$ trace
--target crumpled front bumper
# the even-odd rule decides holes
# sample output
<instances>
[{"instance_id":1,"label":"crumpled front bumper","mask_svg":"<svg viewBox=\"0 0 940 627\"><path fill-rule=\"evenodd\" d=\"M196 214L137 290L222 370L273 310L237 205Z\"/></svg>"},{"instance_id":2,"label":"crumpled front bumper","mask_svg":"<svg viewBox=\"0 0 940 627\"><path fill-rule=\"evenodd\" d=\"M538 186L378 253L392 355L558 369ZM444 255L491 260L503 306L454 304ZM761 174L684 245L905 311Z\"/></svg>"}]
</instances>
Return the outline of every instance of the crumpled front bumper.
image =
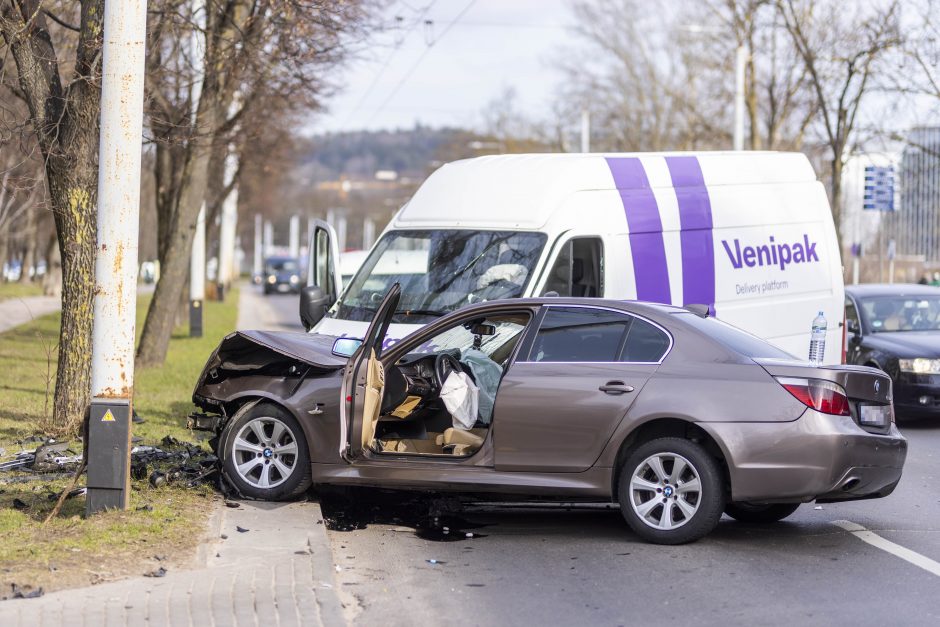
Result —
<instances>
[{"instance_id":1,"label":"crumpled front bumper","mask_svg":"<svg viewBox=\"0 0 940 627\"><path fill-rule=\"evenodd\" d=\"M699 423L719 444L725 454L731 478L731 501L782 502L835 501L883 497L891 493L900 479L907 452L907 442L894 425L884 434L869 433L857 425L851 417L834 416L808 410L798 419L788 423Z\"/></svg>"}]
</instances>

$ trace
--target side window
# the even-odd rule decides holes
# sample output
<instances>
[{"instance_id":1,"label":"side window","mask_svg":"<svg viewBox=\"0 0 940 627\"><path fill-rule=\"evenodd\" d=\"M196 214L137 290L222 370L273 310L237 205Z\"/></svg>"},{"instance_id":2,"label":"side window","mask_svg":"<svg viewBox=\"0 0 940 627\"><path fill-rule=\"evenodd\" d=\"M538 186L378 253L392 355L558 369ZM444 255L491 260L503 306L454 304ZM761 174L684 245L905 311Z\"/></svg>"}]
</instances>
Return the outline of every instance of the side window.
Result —
<instances>
[{"instance_id":1,"label":"side window","mask_svg":"<svg viewBox=\"0 0 940 627\"><path fill-rule=\"evenodd\" d=\"M622 351L620 361L631 362L657 362L662 359L669 347L669 337L660 329L644 320L636 318L632 324Z\"/></svg>"},{"instance_id":2,"label":"side window","mask_svg":"<svg viewBox=\"0 0 940 627\"><path fill-rule=\"evenodd\" d=\"M599 237L583 237L571 239L563 245L549 274L542 294L554 291L560 296L591 297L603 297L603 246Z\"/></svg>"}]
</instances>

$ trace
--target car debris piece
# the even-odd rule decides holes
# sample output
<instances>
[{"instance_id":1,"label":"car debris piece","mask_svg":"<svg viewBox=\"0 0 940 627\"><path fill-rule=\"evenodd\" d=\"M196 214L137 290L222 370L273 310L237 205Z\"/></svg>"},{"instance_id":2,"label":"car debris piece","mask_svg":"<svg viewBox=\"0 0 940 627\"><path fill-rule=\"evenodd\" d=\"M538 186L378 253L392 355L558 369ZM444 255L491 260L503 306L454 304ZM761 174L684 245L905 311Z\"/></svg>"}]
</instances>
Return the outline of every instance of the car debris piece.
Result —
<instances>
[{"instance_id":1,"label":"car debris piece","mask_svg":"<svg viewBox=\"0 0 940 627\"><path fill-rule=\"evenodd\" d=\"M41 597L44 593L44 589L41 587L34 589L30 586L19 587L16 583L11 583L11 599L29 599Z\"/></svg>"},{"instance_id":2,"label":"car debris piece","mask_svg":"<svg viewBox=\"0 0 940 627\"><path fill-rule=\"evenodd\" d=\"M161 578L165 576L167 572L166 568L162 567L157 569L143 574L146 577L157 578Z\"/></svg>"},{"instance_id":3,"label":"car debris piece","mask_svg":"<svg viewBox=\"0 0 940 627\"><path fill-rule=\"evenodd\" d=\"M28 506L25 502L18 498L14 498L12 504L15 509L20 510L24 510L28 508Z\"/></svg>"},{"instance_id":4,"label":"car debris piece","mask_svg":"<svg viewBox=\"0 0 940 627\"><path fill-rule=\"evenodd\" d=\"M249 531L249 529L236 525L236 530L241 533L244 533Z\"/></svg>"}]
</instances>

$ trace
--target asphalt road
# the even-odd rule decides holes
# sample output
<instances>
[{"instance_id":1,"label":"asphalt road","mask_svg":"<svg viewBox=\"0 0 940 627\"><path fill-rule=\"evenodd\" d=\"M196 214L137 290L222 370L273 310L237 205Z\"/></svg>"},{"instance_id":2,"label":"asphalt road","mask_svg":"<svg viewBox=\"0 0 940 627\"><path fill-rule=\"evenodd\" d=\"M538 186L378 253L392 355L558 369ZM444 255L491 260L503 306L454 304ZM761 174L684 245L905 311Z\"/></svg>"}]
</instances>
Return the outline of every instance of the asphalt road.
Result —
<instances>
[{"instance_id":1,"label":"asphalt road","mask_svg":"<svg viewBox=\"0 0 940 627\"><path fill-rule=\"evenodd\" d=\"M715 532L697 543L674 548L644 544L633 535L616 509L522 509L478 507L457 514L464 520L445 520L451 531L432 540L414 530L424 522L422 504L398 503L399 496L357 492L355 524L339 525L352 531L329 530L337 581L350 620L363 625L445 624L450 625L731 625L940 625L940 469L940 419L935 426L918 422L900 426L911 442L905 474L896 492L886 499L816 506L804 505L786 521L767 526L746 525L724 518ZM281 328L297 328L297 296L264 296L246 294L260 319ZM890 542L879 549L834 522L850 520ZM343 502L332 502L332 511L345 511ZM331 497L324 495L324 512L328 514Z\"/></svg>"},{"instance_id":2,"label":"asphalt road","mask_svg":"<svg viewBox=\"0 0 940 627\"><path fill-rule=\"evenodd\" d=\"M287 293L273 293L269 295L264 295L261 287L245 282L240 285L239 313L236 326L239 330L254 329L289 331L303 331L299 316L299 295Z\"/></svg>"},{"instance_id":3,"label":"asphalt road","mask_svg":"<svg viewBox=\"0 0 940 627\"><path fill-rule=\"evenodd\" d=\"M842 504L804 505L787 521L770 525L745 525L724 517L714 533L697 543L676 547L653 546L637 540L616 510L532 510L492 508L461 513L465 520L486 526L451 533L465 539L448 543L421 539L407 525L371 524L364 529L329 532L335 562L341 567L336 577L358 625L446 624L451 625L756 625L940 625L940 577L866 542L832 523L843 519L854 522L901 546L940 563L940 468L940 424L936 427L911 426L904 430L910 441L910 453L904 477L895 494L885 499Z\"/></svg>"}]
</instances>

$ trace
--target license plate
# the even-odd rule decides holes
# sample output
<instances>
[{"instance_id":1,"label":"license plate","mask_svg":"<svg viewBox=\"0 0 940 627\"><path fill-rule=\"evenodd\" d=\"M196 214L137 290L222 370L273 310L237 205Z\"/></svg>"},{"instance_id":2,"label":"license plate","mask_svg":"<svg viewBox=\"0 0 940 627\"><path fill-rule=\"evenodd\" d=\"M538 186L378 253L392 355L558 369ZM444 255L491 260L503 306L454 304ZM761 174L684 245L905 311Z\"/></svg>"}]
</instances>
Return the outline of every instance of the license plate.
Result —
<instances>
[{"instance_id":1,"label":"license plate","mask_svg":"<svg viewBox=\"0 0 940 627\"><path fill-rule=\"evenodd\" d=\"M860 424L868 426L878 426L882 427L889 424L893 415L893 405L861 405L860 420Z\"/></svg>"}]
</instances>

